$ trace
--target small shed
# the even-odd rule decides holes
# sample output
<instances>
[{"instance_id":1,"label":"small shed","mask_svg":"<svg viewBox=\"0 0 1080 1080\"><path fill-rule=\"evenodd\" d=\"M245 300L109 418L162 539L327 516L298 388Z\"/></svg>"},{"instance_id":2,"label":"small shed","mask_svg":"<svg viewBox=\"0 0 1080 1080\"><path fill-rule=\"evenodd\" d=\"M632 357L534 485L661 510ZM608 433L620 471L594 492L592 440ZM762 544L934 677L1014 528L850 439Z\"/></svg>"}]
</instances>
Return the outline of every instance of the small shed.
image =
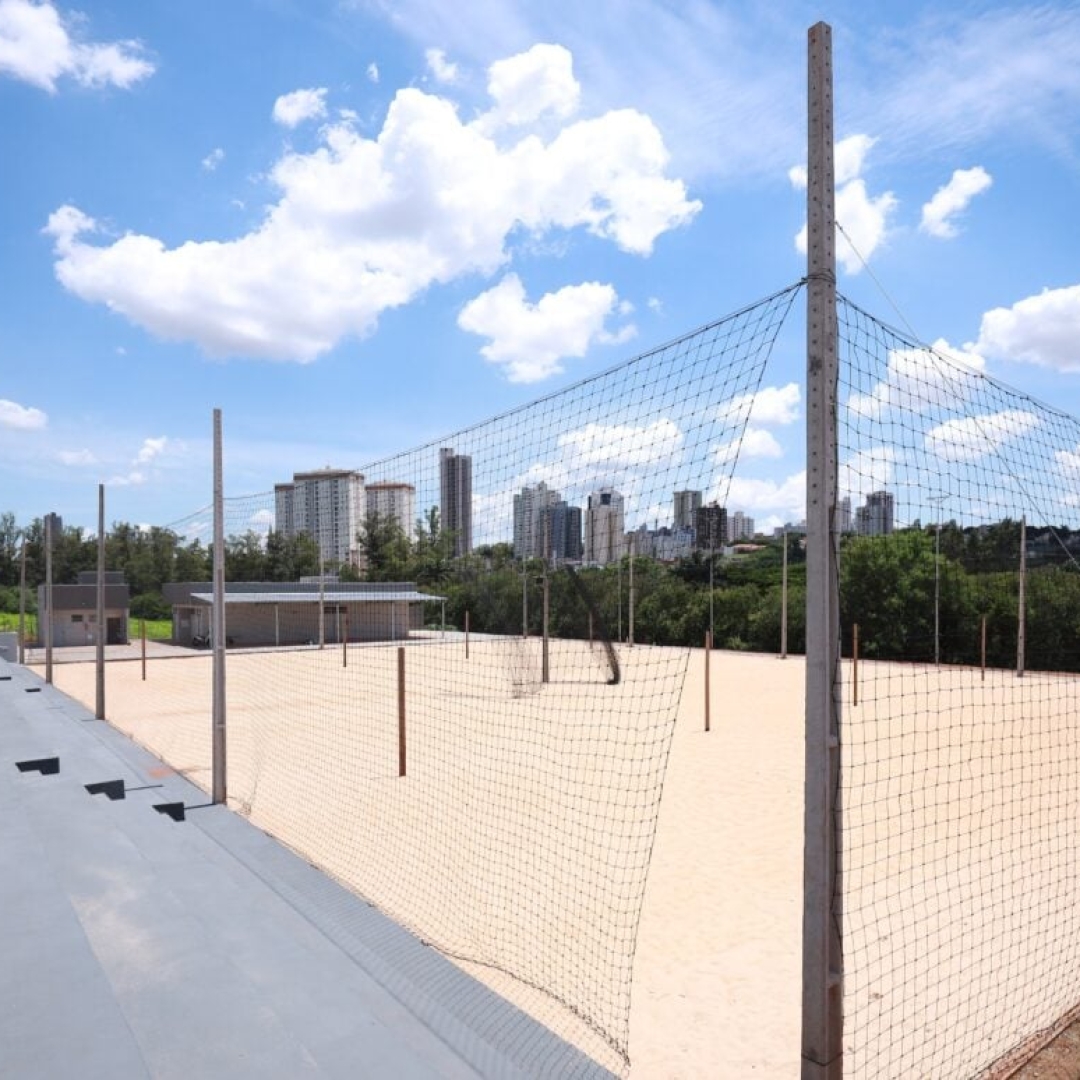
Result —
<instances>
[{"instance_id":1,"label":"small shed","mask_svg":"<svg viewBox=\"0 0 1080 1080\"><path fill-rule=\"evenodd\" d=\"M425 603L442 601L442 597L419 592L411 582L349 583L333 582L320 586L309 583L228 582L225 588L226 638L230 645L252 647L351 642L389 641L407 638L411 630L423 627ZM182 645L197 645L209 642L213 595L211 583L171 583L163 590L173 609L173 642Z\"/></svg>"},{"instance_id":2,"label":"small shed","mask_svg":"<svg viewBox=\"0 0 1080 1080\"><path fill-rule=\"evenodd\" d=\"M39 634L41 644L45 644L51 628L51 638L53 647L96 645L97 641L97 571L79 572L76 584L55 584L52 588L52 611L51 624L46 607L46 590L44 585L38 586L38 609L41 627ZM128 644L130 589L124 579L122 571L106 571L104 577L105 645Z\"/></svg>"}]
</instances>

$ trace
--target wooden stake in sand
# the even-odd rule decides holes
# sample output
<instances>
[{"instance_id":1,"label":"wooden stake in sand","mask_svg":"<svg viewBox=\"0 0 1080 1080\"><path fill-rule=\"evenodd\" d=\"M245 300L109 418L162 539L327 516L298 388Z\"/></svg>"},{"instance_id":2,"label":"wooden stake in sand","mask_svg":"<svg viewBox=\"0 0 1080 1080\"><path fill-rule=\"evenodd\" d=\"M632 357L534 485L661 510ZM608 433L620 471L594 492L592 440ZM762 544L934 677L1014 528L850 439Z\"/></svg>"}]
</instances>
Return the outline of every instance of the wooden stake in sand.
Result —
<instances>
[{"instance_id":1,"label":"wooden stake in sand","mask_svg":"<svg viewBox=\"0 0 1080 1080\"><path fill-rule=\"evenodd\" d=\"M405 680L405 648L399 646L397 652L398 707L398 740L399 762L399 777L404 777L406 773L406 728L405 711L406 707Z\"/></svg>"},{"instance_id":2,"label":"wooden stake in sand","mask_svg":"<svg viewBox=\"0 0 1080 1080\"><path fill-rule=\"evenodd\" d=\"M465 659L469 660L469 645L470 623L470 615L468 610L466 610L464 616L465 651Z\"/></svg>"},{"instance_id":3,"label":"wooden stake in sand","mask_svg":"<svg viewBox=\"0 0 1080 1080\"><path fill-rule=\"evenodd\" d=\"M145 619L140 619L140 626L141 654L141 677L142 681L146 681L147 636Z\"/></svg>"},{"instance_id":4,"label":"wooden stake in sand","mask_svg":"<svg viewBox=\"0 0 1080 1080\"><path fill-rule=\"evenodd\" d=\"M347 648L349 633L349 620L348 613L346 610L344 617L344 631L342 635L342 660L343 668L347 668L347 658L348 660Z\"/></svg>"},{"instance_id":5,"label":"wooden stake in sand","mask_svg":"<svg viewBox=\"0 0 1080 1080\"><path fill-rule=\"evenodd\" d=\"M852 649L853 662L852 669L853 705L858 705L858 694L859 690L858 673L859 641L859 629L858 624L853 624Z\"/></svg>"},{"instance_id":6,"label":"wooden stake in sand","mask_svg":"<svg viewBox=\"0 0 1080 1080\"><path fill-rule=\"evenodd\" d=\"M981 680L985 682L986 664L987 624L987 618L984 614L981 619L981 644L980 648L981 660Z\"/></svg>"},{"instance_id":7,"label":"wooden stake in sand","mask_svg":"<svg viewBox=\"0 0 1080 1080\"><path fill-rule=\"evenodd\" d=\"M712 636L711 631L705 631L704 686L704 731L710 732L710 678L712 643Z\"/></svg>"}]
</instances>

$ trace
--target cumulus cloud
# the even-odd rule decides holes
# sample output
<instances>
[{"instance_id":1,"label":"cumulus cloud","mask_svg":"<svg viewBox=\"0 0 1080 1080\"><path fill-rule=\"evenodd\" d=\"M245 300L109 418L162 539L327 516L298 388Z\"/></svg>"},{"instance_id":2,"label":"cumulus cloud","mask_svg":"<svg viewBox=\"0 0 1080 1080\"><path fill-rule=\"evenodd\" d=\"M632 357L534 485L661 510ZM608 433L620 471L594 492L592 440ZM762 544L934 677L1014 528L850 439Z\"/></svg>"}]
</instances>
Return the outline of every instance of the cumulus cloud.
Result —
<instances>
[{"instance_id":1,"label":"cumulus cloud","mask_svg":"<svg viewBox=\"0 0 1080 1080\"><path fill-rule=\"evenodd\" d=\"M856 134L838 142L834 149L834 170L836 186L835 213L838 226L836 241L836 256L843 269L850 274L858 273L884 240L890 219L899 203L891 191L872 197L861 174L866 157L877 140L864 134ZM796 189L805 190L808 180L806 166L796 166L788 171L789 180ZM805 223L795 239L796 249L804 256L807 252L807 227Z\"/></svg>"},{"instance_id":2,"label":"cumulus cloud","mask_svg":"<svg viewBox=\"0 0 1080 1080\"><path fill-rule=\"evenodd\" d=\"M309 89L296 90L278 97L274 104L272 113L274 121L290 129L296 128L300 123L312 119L323 119L326 115L326 88Z\"/></svg>"},{"instance_id":3,"label":"cumulus cloud","mask_svg":"<svg viewBox=\"0 0 1080 1080\"><path fill-rule=\"evenodd\" d=\"M374 84L378 84L380 80L380 72L376 62L370 62L366 70L366 75L369 81Z\"/></svg>"},{"instance_id":4,"label":"cumulus cloud","mask_svg":"<svg viewBox=\"0 0 1080 1080\"><path fill-rule=\"evenodd\" d=\"M988 189L992 183L992 178L981 165L968 169L956 169L949 182L940 188L922 208L920 230L938 238L951 238L957 235L957 228L953 219L963 212L975 196Z\"/></svg>"},{"instance_id":5,"label":"cumulus cloud","mask_svg":"<svg viewBox=\"0 0 1080 1080\"><path fill-rule=\"evenodd\" d=\"M211 151L201 162L202 168L206 171L214 172L225 158L225 153L223 149L219 147Z\"/></svg>"},{"instance_id":6,"label":"cumulus cloud","mask_svg":"<svg viewBox=\"0 0 1080 1080\"><path fill-rule=\"evenodd\" d=\"M765 387L752 394L739 395L721 405L718 417L724 422L750 421L759 425L789 425L799 418L798 408L801 398L800 386L793 382L781 387Z\"/></svg>"},{"instance_id":7,"label":"cumulus cloud","mask_svg":"<svg viewBox=\"0 0 1080 1080\"><path fill-rule=\"evenodd\" d=\"M989 414L952 419L936 426L925 434L924 444L928 452L950 462L973 462L999 450L1004 444L1029 432L1039 425L1038 415L1026 410L1012 409Z\"/></svg>"},{"instance_id":8,"label":"cumulus cloud","mask_svg":"<svg viewBox=\"0 0 1080 1080\"><path fill-rule=\"evenodd\" d=\"M782 447L771 433L764 429L747 427L741 438L717 446L713 451L714 464L721 466L729 465L738 458L778 458L784 455Z\"/></svg>"},{"instance_id":9,"label":"cumulus cloud","mask_svg":"<svg viewBox=\"0 0 1080 1080\"><path fill-rule=\"evenodd\" d=\"M448 85L456 82L458 78L458 68L456 64L447 60L444 50L437 48L428 48L425 53L425 60L432 75L437 82Z\"/></svg>"},{"instance_id":10,"label":"cumulus cloud","mask_svg":"<svg viewBox=\"0 0 1080 1080\"><path fill-rule=\"evenodd\" d=\"M163 452L168 442L167 437L162 437L145 439L135 459L137 464L147 464L151 462Z\"/></svg>"},{"instance_id":11,"label":"cumulus cloud","mask_svg":"<svg viewBox=\"0 0 1080 1080\"><path fill-rule=\"evenodd\" d=\"M559 120L576 114L579 106L580 87L573 73L571 52L561 45L538 44L525 53L496 62L489 68L488 91L494 106L476 122L477 129L490 131L532 124L547 114Z\"/></svg>"},{"instance_id":12,"label":"cumulus cloud","mask_svg":"<svg viewBox=\"0 0 1080 1080\"><path fill-rule=\"evenodd\" d=\"M10 400L0 399L0 426L16 430L38 430L47 426L47 414L40 409L24 406Z\"/></svg>"},{"instance_id":13,"label":"cumulus cloud","mask_svg":"<svg viewBox=\"0 0 1080 1080\"><path fill-rule=\"evenodd\" d=\"M140 486L147 482L148 478L147 467L152 465L161 457L169 443L168 437L149 437L144 440L131 463L131 468L127 473L114 475L105 482L109 486Z\"/></svg>"},{"instance_id":14,"label":"cumulus cloud","mask_svg":"<svg viewBox=\"0 0 1080 1080\"><path fill-rule=\"evenodd\" d=\"M109 43L80 42L52 3L33 3L28 0L0 0L0 72L55 94L58 79L69 77L88 88L98 88L110 85L125 89L153 74L155 66L145 58L140 42L128 40Z\"/></svg>"},{"instance_id":15,"label":"cumulus cloud","mask_svg":"<svg viewBox=\"0 0 1080 1080\"><path fill-rule=\"evenodd\" d=\"M938 339L928 348L893 349L889 352L885 374L869 391L852 393L845 404L850 412L869 419L879 419L887 410L894 409L918 415L927 414L946 397L959 404L971 395L985 367L985 358L970 345L957 349L943 339Z\"/></svg>"},{"instance_id":16,"label":"cumulus cloud","mask_svg":"<svg viewBox=\"0 0 1080 1080\"><path fill-rule=\"evenodd\" d=\"M992 356L1031 363L1069 373L1080 372L1080 284L1056 289L1044 289L1040 294L1020 300L1009 308L996 308L983 315L975 348Z\"/></svg>"},{"instance_id":17,"label":"cumulus cloud","mask_svg":"<svg viewBox=\"0 0 1080 1080\"><path fill-rule=\"evenodd\" d=\"M660 234L691 221L702 205L688 198L683 182L665 175L668 158L661 135L648 117L628 108L572 122L544 138L528 129L507 145L497 144L479 125L463 123L453 102L411 87L397 93L377 138L365 138L350 124L329 124L320 131L321 146L309 153L286 152L269 174L281 195L254 230L234 240L187 242L171 249L155 237L130 233L110 244L94 245L85 238L95 230L94 220L72 205L54 211L45 230L55 241L55 273L64 287L87 301L101 303L163 339L195 341L209 354L311 361L346 337L371 334L382 311L406 304L425 288L469 274L493 274L507 261L509 241L580 227L632 254L648 255Z\"/></svg>"},{"instance_id":18,"label":"cumulus cloud","mask_svg":"<svg viewBox=\"0 0 1080 1080\"><path fill-rule=\"evenodd\" d=\"M754 478L737 475L730 478L730 482L724 479L723 487L709 492L707 496L709 500L726 501L728 505L741 507L753 511L779 511L782 517L798 520L805 517L805 496L806 474L804 469L782 480Z\"/></svg>"},{"instance_id":19,"label":"cumulus cloud","mask_svg":"<svg viewBox=\"0 0 1080 1080\"><path fill-rule=\"evenodd\" d=\"M458 324L461 329L492 339L480 352L491 363L504 365L510 382L535 382L561 372L563 358L584 356L593 343L610 344L628 340L636 332L632 324L616 332L608 332L604 326L609 316L622 309L612 285L591 282L568 286L543 296L534 305L528 302L523 284L516 274L510 273L491 289L472 300L459 314Z\"/></svg>"}]
</instances>

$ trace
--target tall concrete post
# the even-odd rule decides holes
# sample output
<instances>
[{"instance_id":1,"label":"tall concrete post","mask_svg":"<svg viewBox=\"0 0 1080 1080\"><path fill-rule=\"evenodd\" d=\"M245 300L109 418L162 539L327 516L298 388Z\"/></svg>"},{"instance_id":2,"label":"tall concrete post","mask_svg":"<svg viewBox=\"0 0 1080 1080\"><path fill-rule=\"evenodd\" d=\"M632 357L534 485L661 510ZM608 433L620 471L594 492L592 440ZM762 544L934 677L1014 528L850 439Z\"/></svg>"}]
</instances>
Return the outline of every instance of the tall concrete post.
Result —
<instances>
[{"instance_id":1,"label":"tall concrete post","mask_svg":"<svg viewBox=\"0 0 1080 1080\"><path fill-rule=\"evenodd\" d=\"M802 1010L802 1080L838 1080L842 1076L843 974L840 931L839 772L839 630L838 549L834 523L837 500L837 401L838 367L836 305L831 28L822 21L809 30L808 186L807 191L808 256L807 319L807 542L804 882Z\"/></svg>"},{"instance_id":2,"label":"tall concrete post","mask_svg":"<svg viewBox=\"0 0 1080 1080\"><path fill-rule=\"evenodd\" d=\"M226 641L224 525L221 409L213 410L213 595L212 628L213 663L212 764L212 803L224 804L227 798L226 765Z\"/></svg>"}]
</instances>

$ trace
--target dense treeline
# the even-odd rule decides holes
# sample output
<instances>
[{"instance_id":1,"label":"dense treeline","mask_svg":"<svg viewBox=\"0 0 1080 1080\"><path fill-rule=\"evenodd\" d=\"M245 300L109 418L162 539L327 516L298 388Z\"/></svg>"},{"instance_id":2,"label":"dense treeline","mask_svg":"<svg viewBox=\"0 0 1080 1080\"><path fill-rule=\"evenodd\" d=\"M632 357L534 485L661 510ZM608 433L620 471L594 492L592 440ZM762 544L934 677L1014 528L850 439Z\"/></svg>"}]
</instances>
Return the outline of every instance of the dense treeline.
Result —
<instances>
[{"instance_id":1,"label":"dense treeline","mask_svg":"<svg viewBox=\"0 0 1080 1080\"><path fill-rule=\"evenodd\" d=\"M1017 658L1020 523L1007 520L985 528L961 528L952 523L905 529L883 537L844 537L840 556L841 618L845 653L850 651L852 624L859 624L861 654L869 658L932 661L937 650L943 663L979 663L981 619L987 622L987 661L991 666L1012 667ZM643 557L577 572L611 639L629 640L633 580L633 639L639 643L699 646L711 625L717 647L770 652L780 649L782 545L777 539L750 554L710 559L704 552L668 565ZM413 581L423 590L445 598L448 624L461 627L467 610L474 630L493 633L541 633L543 588L547 577L551 634L562 637L588 637L589 614L566 570L546 568L541 560L516 560L510 544L489 545L454 559L452 535L441 529L436 508L422 518L409 538L392 519L369 517L359 539L364 571L332 566L346 580ZM1065 528L1027 528L1026 665L1033 669L1080 671L1080 534ZM212 549L197 540L185 543L170 530L117 523L106 537L106 566L123 572L132 592L135 617L167 617L170 611L160 591L168 581L205 581L211 578ZM320 572L317 545L308 537L287 538L272 531L266 536L253 532L226 538L226 578L235 581L291 581ZM21 531L10 513L0 515L0 610L17 610L20 553L24 535L31 611L37 584L44 579L44 535L40 519ZM54 541L54 581L67 582L97 565L97 542L78 528L66 528ZM789 544L788 649L795 654L804 650L805 558L802 537L791 535Z\"/></svg>"}]
</instances>

